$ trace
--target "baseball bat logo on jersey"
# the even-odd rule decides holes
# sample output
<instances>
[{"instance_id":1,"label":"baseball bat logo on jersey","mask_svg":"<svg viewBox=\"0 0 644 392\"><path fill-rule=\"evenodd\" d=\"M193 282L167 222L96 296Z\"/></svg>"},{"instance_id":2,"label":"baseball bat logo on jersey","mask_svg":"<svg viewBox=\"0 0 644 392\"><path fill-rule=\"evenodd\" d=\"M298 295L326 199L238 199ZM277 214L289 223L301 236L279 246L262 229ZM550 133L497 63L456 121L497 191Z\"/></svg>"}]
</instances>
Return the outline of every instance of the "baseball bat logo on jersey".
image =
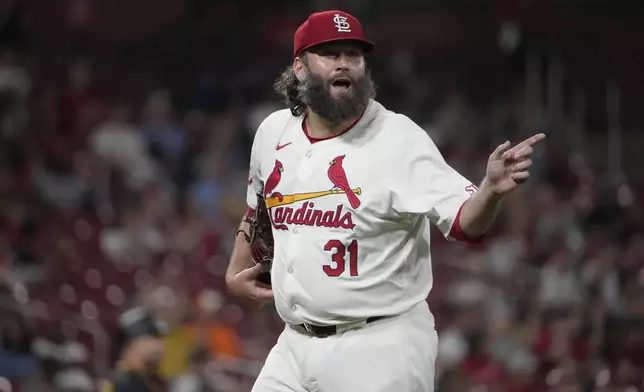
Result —
<instances>
[{"instance_id":1,"label":"baseball bat logo on jersey","mask_svg":"<svg viewBox=\"0 0 644 392\"><path fill-rule=\"evenodd\" d=\"M355 227L352 218L352 212L345 210L345 205L339 204L333 209L315 209L315 203L310 200L343 193L352 209L358 208L361 203L358 197L361 193L361 188L351 188L344 169L342 165L345 155L335 157L329 164L327 175L333 187L328 190L289 194L283 194L275 190L281 179L282 174L285 170L282 163L277 159L271 173L267 179L264 189L265 202L274 228L280 230L288 230L287 224L351 229ZM304 201L300 208L293 208L288 205Z\"/></svg>"}]
</instances>

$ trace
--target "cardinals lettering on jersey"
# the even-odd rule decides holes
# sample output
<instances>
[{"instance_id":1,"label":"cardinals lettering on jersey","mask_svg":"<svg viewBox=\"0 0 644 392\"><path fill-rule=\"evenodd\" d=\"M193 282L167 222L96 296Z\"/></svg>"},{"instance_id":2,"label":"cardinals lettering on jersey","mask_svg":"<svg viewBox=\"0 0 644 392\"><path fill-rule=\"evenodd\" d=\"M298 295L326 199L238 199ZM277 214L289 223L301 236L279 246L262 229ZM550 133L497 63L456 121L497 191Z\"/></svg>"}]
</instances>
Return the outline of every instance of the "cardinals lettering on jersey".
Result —
<instances>
[{"instance_id":1,"label":"cardinals lettering on jersey","mask_svg":"<svg viewBox=\"0 0 644 392\"><path fill-rule=\"evenodd\" d=\"M351 189L345 171L342 165L345 155L341 155L331 161L327 174L332 186L330 190L289 194L283 194L276 191L281 179L282 174L285 170L283 164L277 159L271 173L267 178L264 190L267 206L273 227L278 230L288 230L288 225L312 226L317 227L340 228L351 230L355 227L351 211L346 205L338 204L333 208L323 209L315 208L314 199L335 195L344 194L347 199L351 210L359 207L361 203L358 197L361 192L361 188ZM303 201L304 203L294 207L289 205Z\"/></svg>"}]
</instances>

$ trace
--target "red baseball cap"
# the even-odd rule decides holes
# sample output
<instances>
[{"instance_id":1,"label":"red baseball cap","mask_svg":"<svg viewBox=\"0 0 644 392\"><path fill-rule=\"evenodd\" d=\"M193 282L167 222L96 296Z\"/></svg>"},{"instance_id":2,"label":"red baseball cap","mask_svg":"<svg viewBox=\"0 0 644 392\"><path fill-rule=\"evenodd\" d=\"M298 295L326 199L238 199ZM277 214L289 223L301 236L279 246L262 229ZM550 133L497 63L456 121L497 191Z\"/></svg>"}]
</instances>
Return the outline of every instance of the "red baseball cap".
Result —
<instances>
[{"instance_id":1,"label":"red baseball cap","mask_svg":"<svg viewBox=\"0 0 644 392\"><path fill-rule=\"evenodd\" d=\"M313 13L296 31L294 37L294 57L298 56L308 49L319 44L341 40L348 40L353 41L361 45L365 53L372 51L376 46L372 43L364 38L363 28L360 22L353 16L345 12L336 10Z\"/></svg>"}]
</instances>

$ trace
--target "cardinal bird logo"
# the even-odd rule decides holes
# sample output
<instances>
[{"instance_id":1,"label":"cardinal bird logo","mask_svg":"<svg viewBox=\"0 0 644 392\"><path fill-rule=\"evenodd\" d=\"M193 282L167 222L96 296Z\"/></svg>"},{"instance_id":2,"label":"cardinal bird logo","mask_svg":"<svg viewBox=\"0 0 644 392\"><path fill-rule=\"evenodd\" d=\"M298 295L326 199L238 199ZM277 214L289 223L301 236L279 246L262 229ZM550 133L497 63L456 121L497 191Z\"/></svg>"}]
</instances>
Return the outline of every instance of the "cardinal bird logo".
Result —
<instances>
[{"instance_id":1,"label":"cardinal bird logo","mask_svg":"<svg viewBox=\"0 0 644 392\"><path fill-rule=\"evenodd\" d=\"M277 192L273 192L279 183L281 179L281 173L285 170L282 164L279 160L275 160L275 165L271 173L267 179L264 188L264 197L266 198L270 196L278 198L281 202L283 199L282 193Z\"/></svg>"},{"instance_id":2,"label":"cardinal bird logo","mask_svg":"<svg viewBox=\"0 0 644 392\"><path fill-rule=\"evenodd\" d=\"M335 158L330 162L330 166L328 170L328 176L330 180L334 185L333 189L339 189L343 191L346 195L348 199L350 206L354 209L360 206L361 203L359 199L350 187L347 179L345 171L342 165L345 155L342 155Z\"/></svg>"}]
</instances>

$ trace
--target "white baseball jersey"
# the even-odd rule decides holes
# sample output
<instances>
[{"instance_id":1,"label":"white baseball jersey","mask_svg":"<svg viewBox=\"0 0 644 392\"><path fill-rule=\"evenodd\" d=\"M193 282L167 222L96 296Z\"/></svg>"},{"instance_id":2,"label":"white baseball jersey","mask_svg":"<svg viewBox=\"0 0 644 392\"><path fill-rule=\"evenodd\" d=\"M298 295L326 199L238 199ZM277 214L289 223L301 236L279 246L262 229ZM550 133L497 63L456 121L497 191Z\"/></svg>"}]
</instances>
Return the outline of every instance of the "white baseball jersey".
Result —
<instances>
[{"instance_id":1,"label":"white baseball jersey","mask_svg":"<svg viewBox=\"0 0 644 392\"><path fill-rule=\"evenodd\" d=\"M370 317L402 314L428 297L433 281L430 254L430 221L448 238L462 206L477 188L447 164L427 133L406 116L390 111L372 99L363 116L343 134L329 139L313 140L307 136L302 117L293 117L289 110L276 111L264 120L257 131L252 148L247 202L252 210L256 205L256 193L263 188L273 227L275 250L271 274L277 311L286 323L297 324L336 325Z\"/></svg>"}]
</instances>

